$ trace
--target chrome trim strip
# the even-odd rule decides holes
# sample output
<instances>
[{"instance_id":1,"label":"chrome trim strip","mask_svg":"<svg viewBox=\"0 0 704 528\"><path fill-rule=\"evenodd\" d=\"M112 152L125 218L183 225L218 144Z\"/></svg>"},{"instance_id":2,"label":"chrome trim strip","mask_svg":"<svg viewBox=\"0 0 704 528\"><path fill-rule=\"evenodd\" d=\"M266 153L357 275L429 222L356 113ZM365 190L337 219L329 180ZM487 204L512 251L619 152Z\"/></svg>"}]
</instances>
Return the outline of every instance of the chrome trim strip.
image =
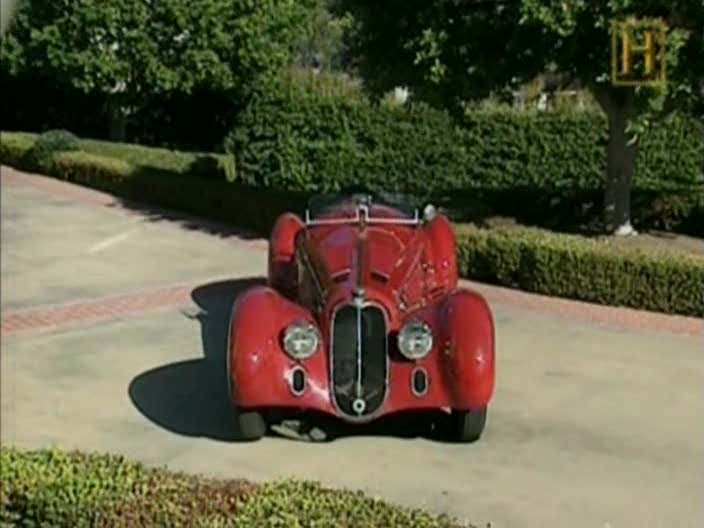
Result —
<instances>
[{"instance_id":1,"label":"chrome trim strip","mask_svg":"<svg viewBox=\"0 0 704 528\"><path fill-rule=\"evenodd\" d=\"M336 412L350 422L355 423L364 423L372 421L381 413L388 398L389 394L390 366L390 361L388 347L388 338L385 341L384 349L386 364L386 373L384 385L384 393L382 401L378 408L369 415L361 416L351 415L342 411L336 401L334 385L334 329L337 312L344 307L356 304L359 311L366 307L371 306L377 307L381 312L384 318L386 332L388 337L389 317L385 309L381 304L373 301L363 300L358 298L351 303L343 301L336 306L331 315L330 323L329 354L330 381L329 386L331 403Z\"/></svg>"},{"instance_id":2,"label":"chrome trim strip","mask_svg":"<svg viewBox=\"0 0 704 528\"><path fill-rule=\"evenodd\" d=\"M356 396L358 399L362 398L362 319L362 311L361 307L358 303L356 306L357 316L356 318L357 322L357 373L356 392Z\"/></svg>"},{"instance_id":3,"label":"chrome trim strip","mask_svg":"<svg viewBox=\"0 0 704 528\"><path fill-rule=\"evenodd\" d=\"M410 219L404 218L380 218L370 217L367 205L363 205L356 208L355 216L351 218L312 219L308 209L305 210L305 220L304 222L306 226L331 225L337 225L363 222L369 224L385 224L408 225L417 225L423 222L419 215L417 207L414 212L414 218ZM361 210L364 214L359 214Z\"/></svg>"}]
</instances>

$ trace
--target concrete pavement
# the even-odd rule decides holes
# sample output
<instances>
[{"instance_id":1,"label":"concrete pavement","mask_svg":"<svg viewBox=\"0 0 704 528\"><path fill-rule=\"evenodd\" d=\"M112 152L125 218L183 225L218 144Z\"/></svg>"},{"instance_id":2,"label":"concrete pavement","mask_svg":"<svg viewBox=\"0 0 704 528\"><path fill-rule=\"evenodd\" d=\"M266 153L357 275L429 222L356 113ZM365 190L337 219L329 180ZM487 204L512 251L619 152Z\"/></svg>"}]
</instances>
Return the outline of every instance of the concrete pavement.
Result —
<instances>
[{"instance_id":1,"label":"concrete pavement","mask_svg":"<svg viewBox=\"0 0 704 528\"><path fill-rule=\"evenodd\" d=\"M497 388L484 437L475 445L454 445L418 438L361 435L316 445L273 437L251 444L234 443L231 416L226 403L223 371L225 334L229 305L239 290L261 279L265 269L265 254L255 241L182 227L181 223L103 203L96 205L29 184L26 177L6 178L7 168L2 167L2 321L19 310L34 315L45 304L61 305L88 299L110 299L123 292L137 292L125 309L98 321L68 320L21 333L4 332L2 341L0 438L2 443L26 447L57 446L121 453L147 463L216 476L267 479L284 475L323 480L327 485L358 488L410 506L424 506L495 527L552 526L588 527L701 526L704 519L704 406L701 395L704 367L701 335L678 336L671 332L592 322L572 315L554 315L506 299L492 304L497 324ZM140 300L139 291L163 291L176 284L188 294L155 308ZM657 316L665 328L675 320ZM689 329L696 323L676 319Z\"/></svg>"}]
</instances>

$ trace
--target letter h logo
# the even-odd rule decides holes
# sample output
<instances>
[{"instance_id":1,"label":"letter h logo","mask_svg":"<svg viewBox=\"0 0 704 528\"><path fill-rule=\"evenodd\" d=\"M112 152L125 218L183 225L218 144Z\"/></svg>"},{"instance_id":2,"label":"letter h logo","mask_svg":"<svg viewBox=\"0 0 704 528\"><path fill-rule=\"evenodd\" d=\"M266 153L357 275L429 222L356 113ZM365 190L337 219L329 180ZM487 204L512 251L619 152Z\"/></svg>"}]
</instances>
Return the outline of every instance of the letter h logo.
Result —
<instances>
[{"instance_id":1,"label":"letter h logo","mask_svg":"<svg viewBox=\"0 0 704 528\"><path fill-rule=\"evenodd\" d=\"M666 30L663 22L656 20L640 20L631 19L623 21L612 21L611 28L612 45L611 54L611 78L613 86L648 86L659 87L664 85L666 76L665 61ZM637 61L637 56L642 59Z\"/></svg>"}]
</instances>

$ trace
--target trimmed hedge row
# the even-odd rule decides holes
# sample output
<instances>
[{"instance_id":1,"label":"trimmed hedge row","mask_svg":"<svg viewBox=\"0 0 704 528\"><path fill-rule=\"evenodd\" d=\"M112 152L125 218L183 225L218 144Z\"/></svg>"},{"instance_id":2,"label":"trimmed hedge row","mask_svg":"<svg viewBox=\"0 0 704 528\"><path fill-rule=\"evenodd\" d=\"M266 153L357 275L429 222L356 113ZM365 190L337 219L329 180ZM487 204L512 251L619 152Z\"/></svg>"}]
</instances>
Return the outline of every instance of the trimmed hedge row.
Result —
<instances>
[{"instance_id":1,"label":"trimmed hedge row","mask_svg":"<svg viewBox=\"0 0 704 528\"><path fill-rule=\"evenodd\" d=\"M143 173L163 174L165 175L178 174L209 179L225 179L232 182L236 179L234 158L230 155L194 152L185 152L125 143L120 143L87 139L80 139L77 144L80 151L98 156L122 160L129 163L134 169ZM34 170L38 168L33 150L37 139L61 131L50 131L43 134L16 132L0 132L0 156L4 163L26 170Z\"/></svg>"},{"instance_id":2,"label":"trimmed hedge row","mask_svg":"<svg viewBox=\"0 0 704 528\"><path fill-rule=\"evenodd\" d=\"M299 75L292 79L284 78L279 89L266 92L239 114L236 125L225 141L225 148L236 155L240 177L248 183L278 189L333 192L352 184L360 184L372 190L392 189L446 204L457 210L458 218L471 218L484 212L514 216L521 221L543 225L587 224L600 218L603 197L607 136L606 121L601 114L586 112L523 112L488 110L469 113L461 127L446 113L420 105L372 104L345 83L324 75L308 77ZM669 121L647 132L641 139L632 196L635 225L704 233L704 124L691 117L673 116Z\"/></svg>"},{"instance_id":3,"label":"trimmed hedge row","mask_svg":"<svg viewBox=\"0 0 704 528\"><path fill-rule=\"evenodd\" d=\"M682 253L645 251L620 245L612 239L590 239L575 235L557 234L534 228L506 228L482 229L464 225L457 228L458 263L462 276L477 280L532 292L608 305L625 306L655 311L700 317L704 316L704 256Z\"/></svg>"},{"instance_id":4,"label":"trimmed hedge row","mask_svg":"<svg viewBox=\"0 0 704 528\"><path fill-rule=\"evenodd\" d=\"M540 293L589 301L699 317L704 316L704 256L681 253L663 253L626 247L617 239L599 240L522 227L509 229L480 229L459 225L457 231L460 270L464 277ZM226 222L267 234L277 216L287 210L298 211L310 196L309 192L283 192L239 183L229 183L223 178L202 178L165 169L149 171L126 160L79 151L55 153L50 173L55 177L107 191L127 199L173 208L204 217ZM0 144L1 162L11 164L30 148L12 135L2 134Z\"/></svg>"},{"instance_id":5,"label":"trimmed hedge row","mask_svg":"<svg viewBox=\"0 0 704 528\"><path fill-rule=\"evenodd\" d=\"M81 527L104 526L147 527L158 526L278 527L285 526L348 527L460 528L450 517L433 515L424 511L407 509L370 498L359 492L326 489L314 482L286 480L260 485L251 484L244 481L208 479L170 472L163 469L150 469L119 456L48 450L25 451L4 447L0 451L0 463L3 477L0 481L0 526L64 526Z\"/></svg>"}]
</instances>

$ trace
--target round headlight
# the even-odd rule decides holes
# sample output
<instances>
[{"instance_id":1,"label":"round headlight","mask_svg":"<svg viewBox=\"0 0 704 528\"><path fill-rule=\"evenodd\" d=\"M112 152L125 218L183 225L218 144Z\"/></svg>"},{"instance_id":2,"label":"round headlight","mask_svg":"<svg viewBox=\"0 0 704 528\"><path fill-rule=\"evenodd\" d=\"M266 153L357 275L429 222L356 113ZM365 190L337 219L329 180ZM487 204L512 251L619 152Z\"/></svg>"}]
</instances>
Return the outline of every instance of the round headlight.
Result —
<instances>
[{"instance_id":1,"label":"round headlight","mask_svg":"<svg viewBox=\"0 0 704 528\"><path fill-rule=\"evenodd\" d=\"M425 323L420 321L412 321L403 326L398 335L398 347L401 353L407 358L413 360L423 359L432 349L433 341L432 333L429 326Z\"/></svg>"},{"instance_id":2,"label":"round headlight","mask_svg":"<svg viewBox=\"0 0 704 528\"><path fill-rule=\"evenodd\" d=\"M283 343L284 350L293 358L299 360L308 358L317 350L320 339L317 330L313 325L306 322L297 322L288 326L284 332Z\"/></svg>"}]
</instances>

